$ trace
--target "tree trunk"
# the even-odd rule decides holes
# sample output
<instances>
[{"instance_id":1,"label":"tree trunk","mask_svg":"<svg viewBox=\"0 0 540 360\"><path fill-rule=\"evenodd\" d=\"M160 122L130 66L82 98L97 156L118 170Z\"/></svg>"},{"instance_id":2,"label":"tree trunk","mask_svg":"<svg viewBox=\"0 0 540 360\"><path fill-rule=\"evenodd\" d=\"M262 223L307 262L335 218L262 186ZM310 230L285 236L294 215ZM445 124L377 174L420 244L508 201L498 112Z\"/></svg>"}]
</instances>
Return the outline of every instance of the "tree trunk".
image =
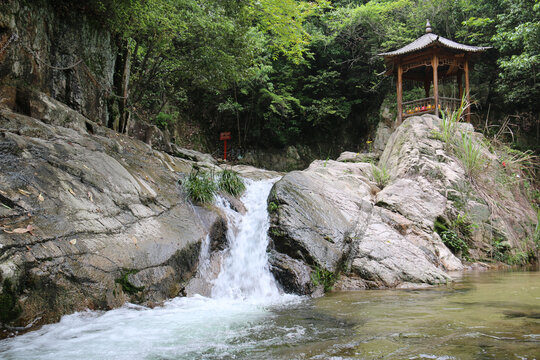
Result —
<instances>
[{"instance_id":1,"label":"tree trunk","mask_svg":"<svg viewBox=\"0 0 540 360\"><path fill-rule=\"evenodd\" d=\"M122 80L122 93L121 122L119 128L120 133L125 133L127 129L127 125L129 118L128 100L129 90L129 84L131 65L131 51L128 40L124 45L124 62Z\"/></svg>"},{"instance_id":2,"label":"tree trunk","mask_svg":"<svg viewBox=\"0 0 540 360\"><path fill-rule=\"evenodd\" d=\"M237 92L237 87L235 83L234 87L235 107L236 118L237 122L238 140L238 148L239 150L242 146L241 133L240 123L240 119L238 110L237 105L238 105Z\"/></svg>"}]
</instances>

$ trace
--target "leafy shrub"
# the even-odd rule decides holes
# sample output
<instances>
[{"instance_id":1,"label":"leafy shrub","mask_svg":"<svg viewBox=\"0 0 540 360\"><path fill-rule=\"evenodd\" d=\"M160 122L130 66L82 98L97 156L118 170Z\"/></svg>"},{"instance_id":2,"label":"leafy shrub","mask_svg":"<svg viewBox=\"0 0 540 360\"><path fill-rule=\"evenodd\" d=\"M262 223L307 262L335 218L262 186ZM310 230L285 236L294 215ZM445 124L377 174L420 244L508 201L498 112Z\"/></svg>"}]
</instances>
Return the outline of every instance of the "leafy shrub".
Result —
<instances>
[{"instance_id":1,"label":"leafy shrub","mask_svg":"<svg viewBox=\"0 0 540 360\"><path fill-rule=\"evenodd\" d=\"M322 285L325 292L331 291L333 286L337 280L337 275L332 272L323 268L316 266L311 275L312 283L316 286Z\"/></svg>"},{"instance_id":2,"label":"leafy shrub","mask_svg":"<svg viewBox=\"0 0 540 360\"><path fill-rule=\"evenodd\" d=\"M472 224L466 220L467 216L458 216L457 219L449 224L447 224L445 220L441 218L437 218L434 225L435 230L439 235L444 243L450 250L455 255L467 258L469 253L469 247L467 243L463 238L470 236Z\"/></svg>"},{"instance_id":3,"label":"leafy shrub","mask_svg":"<svg viewBox=\"0 0 540 360\"><path fill-rule=\"evenodd\" d=\"M277 211L279 207L280 206L276 203L272 201L270 201L267 208L269 213L272 213Z\"/></svg>"},{"instance_id":4,"label":"leafy shrub","mask_svg":"<svg viewBox=\"0 0 540 360\"><path fill-rule=\"evenodd\" d=\"M243 193L246 189L245 185L243 181L236 171L228 170L224 170L220 175L218 185L219 189L232 195L236 197Z\"/></svg>"},{"instance_id":5,"label":"leafy shrub","mask_svg":"<svg viewBox=\"0 0 540 360\"><path fill-rule=\"evenodd\" d=\"M202 171L197 170L194 172L192 171L187 178L183 180L182 184L187 194L190 199L201 204L209 203L209 202L213 201L217 188L214 180L212 174Z\"/></svg>"},{"instance_id":6,"label":"leafy shrub","mask_svg":"<svg viewBox=\"0 0 540 360\"><path fill-rule=\"evenodd\" d=\"M511 252L511 248L509 243L502 238L495 238L492 243L491 256L494 260L506 263L510 265L523 265L529 262L530 258L534 258L534 254L532 252L530 255L525 252L521 251L517 251L514 253Z\"/></svg>"},{"instance_id":7,"label":"leafy shrub","mask_svg":"<svg viewBox=\"0 0 540 360\"><path fill-rule=\"evenodd\" d=\"M178 113L169 114L162 112L160 112L156 117L154 121L157 127L163 130L169 129L175 124Z\"/></svg>"},{"instance_id":8,"label":"leafy shrub","mask_svg":"<svg viewBox=\"0 0 540 360\"><path fill-rule=\"evenodd\" d=\"M371 164L372 170L372 174L374 182L376 183L378 187L383 188L389 183L390 179L390 175L386 167L387 166L381 165L380 168Z\"/></svg>"}]
</instances>

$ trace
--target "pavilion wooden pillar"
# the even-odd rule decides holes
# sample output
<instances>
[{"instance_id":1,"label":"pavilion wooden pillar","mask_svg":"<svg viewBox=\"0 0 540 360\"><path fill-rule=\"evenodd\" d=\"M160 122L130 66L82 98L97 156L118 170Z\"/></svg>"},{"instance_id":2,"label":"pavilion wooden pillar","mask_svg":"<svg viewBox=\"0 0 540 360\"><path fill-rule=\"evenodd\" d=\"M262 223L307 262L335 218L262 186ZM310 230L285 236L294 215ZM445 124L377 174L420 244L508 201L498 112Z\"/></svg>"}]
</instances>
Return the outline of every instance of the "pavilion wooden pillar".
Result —
<instances>
[{"instance_id":1,"label":"pavilion wooden pillar","mask_svg":"<svg viewBox=\"0 0 540 360\"><path fill-rule=\"evenodd\" d=\"M435 53L432 58L433 80L433 88L435 111L435 115L439 117L439 104L438 83L438 69L439 61L438 57Z\"/></svg>"},{"instance_id":2,"label":"pavilion wooden pillar","mask_svg":"<svg viewBox=\"0 0 540 360\"><path fill-rule=\"evenodd\" d=\"M463 93L462 76L462 72L463 71L459 70L457 72L457 80L459 95L459 100L461 101L463 98Z\"/></svg>"},{"instance_id":3,"label":"pavilion wooden pillar","mask_svg":"<svg viewBox=\"0 0 540 360\"><path fill-rule=\"evenodd\" d=\"M427 77L424 80L424 86L425 94L425 98L427 98L429 97L431 81L429 78L430 77L425 76Z\"/></svg>"},{"instance_id":4,"label":"pavilion wooden pillar","mask_svg":"<svg viewBox=\"0 0 540 360\"><path fill-rule=\"evenodd\" d=\"M467 104L466 113L466 119L469 124L470 122L470 106L471 108L470 99L469 78L469 65L468 60L466 57L464 65L465 79L465 92Z\"/></svg>"},{"instance_id":5,"label":"pavilion wooden pillar","mask_svg":"<svg viewBox=\"0 0 540 360\"><path fill-rule=\"evenodd\" d=\"M403 107L402 104L402 92L403 72L403 68L401 64L398 64L397 89L397 104L398 118L397 125L399 126L402 122Z\"/></svg>"}]
</instances>

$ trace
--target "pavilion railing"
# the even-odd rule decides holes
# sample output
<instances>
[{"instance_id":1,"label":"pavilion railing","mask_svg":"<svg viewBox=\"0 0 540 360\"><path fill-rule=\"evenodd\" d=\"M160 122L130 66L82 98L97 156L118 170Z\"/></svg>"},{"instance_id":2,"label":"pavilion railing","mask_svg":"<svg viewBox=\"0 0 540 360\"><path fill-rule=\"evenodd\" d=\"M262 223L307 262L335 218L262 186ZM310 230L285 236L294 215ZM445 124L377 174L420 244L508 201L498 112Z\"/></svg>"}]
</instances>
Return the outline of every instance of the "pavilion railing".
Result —
<instances>
[{"instance_id":1,"label":"pavilion railing","mask_svg":"<svg viewBox=\"0 0 540 360\"><path fill-rule=\"evenodd\" d=\"M404 118L409 116L425 114L426 113L435 113L435 101L434 97L425 98L404 102L403 103L403 116ZM439 97L439 109L449 110L453 110L457 109L460 105L460 100L456 98L443 97Z\"/></svg>"}]
</instances>

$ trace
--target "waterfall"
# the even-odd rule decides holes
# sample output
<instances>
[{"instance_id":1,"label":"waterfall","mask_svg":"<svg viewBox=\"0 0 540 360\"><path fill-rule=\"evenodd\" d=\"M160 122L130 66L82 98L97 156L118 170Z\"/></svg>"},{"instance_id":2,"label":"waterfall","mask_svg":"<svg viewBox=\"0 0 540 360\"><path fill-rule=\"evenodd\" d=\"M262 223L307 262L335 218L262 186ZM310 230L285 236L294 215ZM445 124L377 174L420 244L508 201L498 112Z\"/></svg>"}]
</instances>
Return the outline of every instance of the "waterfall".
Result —
<instances>
[{"instance_id":1,"label":"waterfall","mask_svg":"<svg viewBox=\"0 0 540 360\"><path fill-rule=\"evenodd\" d=\"M279 293L276 283L269 270L266 253L269 222L266 206L266 200L275 180L246 181L247 188L242 200L248 210L243 215L233 211L228 203L222 198L217 198L217 205L227 218L229 249L225 251L219 274L214 281L210 298L199 295L171 299L162 306L151 309L136 305L128 304L121 308L105 312L87 311L64 316L59 323L48 325L36 331L11 339L0 341L0 357L15 360L68 360L76 358L95 359L113 358L121 360L142 359L187 359L202 358L215 359L245 357L245 353L258 344L254 337L262 333L269 334L270 343L280 344L297 335L298 327L282 326L274 327L272 310L300 301L300 297ZM210 240L207 236L201 247L200 272L204 273L210 262Z\"/></svg>"},{"instance_id":2,"label":"waterfall","mask_svg":"<svg viewBox=\"0 0 540 360\"><path fill-rule=\"evenodd\" d=\"M269 226L269 219L267 209L267 197L276 179L256 181L246 180L246 190L241 199L247 210L245 214L241 214L231 209L230 205L222 198L218 199L217 204L226 215L229 224L227 235L229 243L229 252L222 265L221 271L214 283L211 296L216 299L228 299L247 300L257 302L270 300L279 297L279 292L275 281L269 270L266 250L268 243L267 233Z\"/></svg>"}]
</instances>

